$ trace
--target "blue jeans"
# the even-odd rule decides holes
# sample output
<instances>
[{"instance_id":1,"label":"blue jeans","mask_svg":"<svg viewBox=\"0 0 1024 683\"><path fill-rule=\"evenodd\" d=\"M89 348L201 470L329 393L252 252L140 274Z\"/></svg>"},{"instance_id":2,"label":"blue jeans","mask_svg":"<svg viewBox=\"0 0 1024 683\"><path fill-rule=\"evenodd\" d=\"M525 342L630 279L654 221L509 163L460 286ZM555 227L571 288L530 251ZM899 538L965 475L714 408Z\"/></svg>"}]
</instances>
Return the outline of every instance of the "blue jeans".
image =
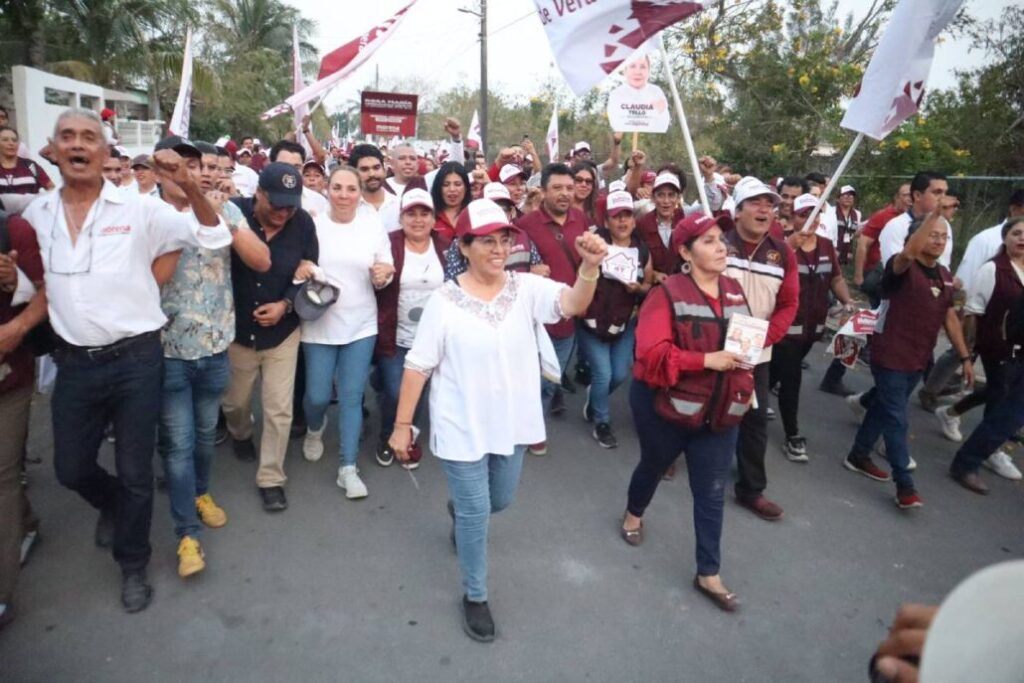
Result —
<instances>
[{"instance_id":1,"label":"blue jeans","mask_svg":"<svg viewBox=\"0 0 1024 683\"><path fill-rule=\"evenodd\" d=\"M362 427L362 403L364 390L369 374L377 335L372 335L341 346L302 342L306 373L306 389L304 407L308 428L315 431L322 429L332 393L332 387L336 382L338 393L338 424L340 461L343 466L355 465L358 453L360 432Z\"/></svg>"},{"instance_id":2,"label":"blue jeans","mask_svg":"<svg viewBox=\"0 0 1024 683\"><path fill-rule=\"evenodd\" d=\"M604 341L592 333L581 328L577 333L580 356L590 365L591 379L588 396L595 423L610 423L609 397L611 393L629 377L633 362L636 318L632 318L619 338L611 342Z\"/></svg>"},{"instance_id":3,"label":"blue jeans","mask_svg":"<svg viewBox=\"0 0 1024 683\"><path fill-rule=\"evenodd\" d=\"M393 430L402 378L404 371L404 362L409 349L398 346L393 357L378 357L375 381L370 382L377 393L377 399L380 417L380 443L386 443L390 437ZM422 425L428 392L426 386L414 413L414 422Z\"/></svg>"},{"instance_id":4,"label":"blue jeans","mask_svg":"<svg viewBox=\"0 0 1024 683\"><path fill-rule=\"evenodd\" d=\"M513 501L519 482L525 446L516 446L513 454L509 456L490 454L475 462L464 462L441 460L448 482L449 494L454 506L457 553L464 592L470 601L487 601L487 543L489 516L506 508Z\"/></svg>"},{"instance_id":5,"label":"blue jeans","mask_svg":"<svg viewBox=\"0 0 1024 683\"><path fill-rule=\"evenodd\" d=\"M571 336L561 339L550 338L563 373L567 372L573 351L575 347L576 333L574 332ZM542 398L549 398L561 390L560 385L544 379L542 381Z\"/></svg>"},{"instance_id":6,"label":"blue jeans","mask_svg":"<svg viewBox=\"0 0 1024 683\"><path fill-rule=\"evenodd\" d=\"M202 527L196 509L196 498L207 493L211 463L215 448L215 434L221 398L229 382L229 364L226 351L214 355L194 360L164 358L162 403L159 436L159 451L164 460L172 515L177 539L187 536L198 537Z\"/></svg>"},{"instance_id":7,"label":"blue jeans","mask_svg":"<svg viewBox=\"0 0 1024 683\"><path fill-rule=\"evenodd\" d=\"M139 570L147 565L151 552L149 539L153 504L153 461L154 439L160 411L163 353L158 335L95 361L79 353L58 349L54 355L58 370L51 406L54 444L54 466L57 480L65 487L76 492L98 511L113 511L115 519L113 555L124 571ZM105 427L111 422L114 428L116 478L100 466L97 459Z\"/></svg>"},{"instance_id":8,"label":"blue jeans","mask_svg":"<svg viewBox=\"0 0 1024 683\"><path fill-rule=\"evenodd\" d=\"M988 457L1024 425L1024 361L1019 359L999 364L990 362L986 364L986 371L991 365L995 371L986 372L986 387L985 392L986 408L983 420L975 429L957 452L950 469L953 474L958 475L976 472Z\"/></svg>"},{"instance_id":9,"label":"blue jeans","mask_svg":"<svg viewBox=\"0 0 1024 683\"><path fill-rule=\"evenodd\" d=\"M871 369L875 382L874 390L867 406L867 412L857 432L849 457L854 460L869 455L880 435L884 440L887 458L892 469L892 476L898 490L914 489L914 482L908 468L910 459L907 440L908 426L907 410L909 398L922 376L923 372L904 372L886 369L872 364Z\"/></svg>"},{"instance_id":10,"label":"blue jeans","mask_svg":"<svg viewBox=\"0 0 1024 683\"><path fill-rule=\"evenodd\" d=\"M705 428L698 430L687 430L664 420L654 409L655 392L645 383L634 380L630 388L630 404L640 444L640 460L632 475L628 490L627 510L634 516L641 517L650 503L666 469L684 452L693 502L693 519L696 542L697 573L703 576L719 575L721 561L720 544L723 524L725 488L736 449L739 427L734 427L718 434Z\"/></svg>"}]
</instances>

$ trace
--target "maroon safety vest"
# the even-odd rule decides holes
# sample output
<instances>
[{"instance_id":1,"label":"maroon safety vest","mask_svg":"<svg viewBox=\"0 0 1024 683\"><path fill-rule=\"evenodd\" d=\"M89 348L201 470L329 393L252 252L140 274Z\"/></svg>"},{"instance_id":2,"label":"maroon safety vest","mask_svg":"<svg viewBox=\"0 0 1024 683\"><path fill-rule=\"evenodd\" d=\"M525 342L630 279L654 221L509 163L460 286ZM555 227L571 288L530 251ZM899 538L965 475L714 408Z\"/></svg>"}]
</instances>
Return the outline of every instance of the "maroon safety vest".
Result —
<instances>
[{"instance_id":1,"label":"maroon safety vest","mask_svg":"<svg viewBox=\"0 0 1024 683\"><path fill-rule=\"evenodd\" d=\"M678 254L672 251L670 247L666 247L658 231L658 218L656 210L652 210L637 220L636 231L646 244L651 253L652 267L655 271L670 275L678 273L681 265L681 259ZM675 224L684 217L683 210L677 210L671 219L671 223L674 229Z\"/></svg>"},{"instance_id":2,"label":"maroon safety vest","mask_svg":"<svg viewBox=\"0 0 1024 683\"><path fill-rule=\"evenodd\" d=\"M639 293L630 293L621 281L601 276L597 283L593 300L581 320L586 330L606 342L616 341L624 332L641 298ZM643 267L650 258L647 246L637 237L635 230L631 236L631 246L638 249L641 266L638 283L643 281ZM595 232L611 245L610 233L605 227Z\"/></svg>"},{"instance_id":3,"label":"maroon safety vest","mask_svg":"<svg viewBox=\"0 0 1024 683\"><path fill-rule=\"evenodd\" d=\"M750 406L754 388L753 376L750 370L737 370L722 372L705 369L699 372L680 372L676 384L671 388L659 391L655 398L655 409L663 419L688 429L700 429L706 425L713 431L722 431L738 424ZM680 349L704 353L712 353L723 349L729 318L735 314L751 315L741 286L737 281L724 275L719 277L721 316L717 315L706 297L689 274L676 274L663 281L672 309L674 342Z\"/></svg>"},{"instance_id":4,"label":"maroon safety vest","mask_svg":"<svg viewBox=\"0 0 1024 683\"><path fill-rule=\"evenodd\" d=\"M930 279L921 264L915 260L910 266L905 276L906 280L886 299L887 305L880 331L875 331L870 337L871 363L886 369L903 372L923 372L931 360L939 331L944 323L947 312L953 302L953 281L950 272L938 263L936 267L940 274L940 280Z\"/></svg>"},{"instance_id":5,"label":"maroon safety vest","mask_svg":"<svg viewBox=\"0 0 1024 683\"><path fill-rule=\"evenodd\" d=\"M1024 288L1004 248L993 259L996 269L995 285L984 314L978 317L977 330L976 349L986 363L996 363L1010 359L1014 345L1006 339L1004 324L1007 312L1012 304L1024 293Z\"/></svg>"},{"instance_id":6,"label":"maroon safety vest","mask_svg":"<svg viewBox=\"0 0 1024 683\"><path fill-rule=\"evenodd\" d=\"M832 267L835 249L830 239L818 236L815 250L808 252L799 249L795 249L800 288L798 309L795 317L787 332L787 338L797 341L805 341L814 342L820 339L824 331L828 312L828 294L831 288L831 283L836 274Z\"/></svg>"}]
</instances>

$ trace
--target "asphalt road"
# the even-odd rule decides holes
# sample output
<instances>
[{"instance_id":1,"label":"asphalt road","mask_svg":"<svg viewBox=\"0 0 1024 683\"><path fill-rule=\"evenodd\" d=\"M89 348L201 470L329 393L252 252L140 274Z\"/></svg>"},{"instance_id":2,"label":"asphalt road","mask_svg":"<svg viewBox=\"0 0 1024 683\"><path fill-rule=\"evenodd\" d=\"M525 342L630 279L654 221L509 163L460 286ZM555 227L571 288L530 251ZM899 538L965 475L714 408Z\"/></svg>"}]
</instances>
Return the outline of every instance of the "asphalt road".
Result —
<instances>
[{"instance_id":1,"label":"asphalt road","mask_svg":"<svg viewBox=\"0 0 1024 683\"><path fill-rule=\"evenodd\" d=\"M987 498L965 492L944 475L955 446L943 440L933 417L912 404L912 447L924 509L901 513L892 503L893 487L848 472L840 466L857 426L843 401L815 389L826 360L815 351L804 381L802 419L812 461L804 466L784 460L781 424L770 424L769 495L787 510L784 521L767 524L728 500L723 543L723 577L744 602L739 614L720 613L689 586L695 569L690 497L684 476L662 485L645 519L646 542L639 548L628 547L617 535L628 479L639 454L622 388L612 402L620 448L603 451L591 438L579 414L583 396L569 396L569 414L550 423L550 455L527 458L517 502L491 521L489 596L499 631L495 644L477 644L463 635L459 621L460 580L448 537L444 475L429 455L413 479L399 467L379 468L372 457L373 438L365 440L359 462L371 496L360 502L347 501L335 484L335 459L306 463L298 439L292 442L287 465L290 509L274 516L262 512L253 482L254 466L237 462L226 445L219 450L211 489L230 517L227 527L206 532L207 571L185 582L177 577L175 550L166 494L157 493L150 575L156 591L152 607L136 616L121 612L118 569L110 557L91 544L96 513L54 481L47 401L36 405L30 447L45 462L31 467L30 496L42 520L42 539L18 583L18 620L0 634L0 681L58 681L865 681L868 659L901 601L937 602L972 570L1024 554L1024 499L1019 485L985 474L993 490ZM854 387L867 388L870 376L863 369L847 378ZM336 452L337 433L327 437L328 453ZM965 435L980 417L965 418Z\"/></svg>"}]
</instances>

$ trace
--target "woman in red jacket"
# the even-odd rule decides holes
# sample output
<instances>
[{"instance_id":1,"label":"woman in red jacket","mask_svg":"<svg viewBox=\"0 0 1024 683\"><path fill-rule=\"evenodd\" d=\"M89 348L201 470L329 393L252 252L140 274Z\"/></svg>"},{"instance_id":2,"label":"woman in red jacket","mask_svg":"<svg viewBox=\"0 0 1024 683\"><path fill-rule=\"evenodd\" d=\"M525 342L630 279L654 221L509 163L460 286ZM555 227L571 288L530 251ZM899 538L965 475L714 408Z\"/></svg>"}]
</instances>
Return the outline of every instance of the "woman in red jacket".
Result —
<instances>
[{"instance_id":1,"label":"woman in red jacket","mask_svg":"<svg viewBox=\"0 0 1024 683\"><path fill-rule=\"evenodd\" d=\"M391 249L395 270L391 284L377 291L378 332L374 354L377 365L376 389L381 420L376 456L378 464L385 467L392 464L395 454L387 444L393 429L405 357L413 342L420 317L428 298L444 281L444 255L449 243L435 230L434 205L430 195L421 188L407 188L401 197L400 230L390 233ZM418 467L418 460L402 463L408 470Z\"/></svg>"},{"instance_id":2,"label":"woman in red jacket","mask_svg":"<svg viewBox=\"0 0 1024 683\"><path fill-rule=\"evenodd\" d=\"M727 250L718 219L697 212L677 223L670 244L683 260L682 273L673 275L651 291L641 308L636 333L636 357L630 402L642 454L628 488L628 503L621 530L622 538L631 545L640 545L644 535L642 517L655 492L663 472L684 450L694 506L697 570L693 586L722 610L733 611L738 607L738 597L724 586L719 573L725 482L735 455L738 426L751 402L754 381L750 371L739 367L740 356L723 350L729 318L736 313L749 315L749 308L739 282L725 276Z\"/></svg>"}]
</instances>

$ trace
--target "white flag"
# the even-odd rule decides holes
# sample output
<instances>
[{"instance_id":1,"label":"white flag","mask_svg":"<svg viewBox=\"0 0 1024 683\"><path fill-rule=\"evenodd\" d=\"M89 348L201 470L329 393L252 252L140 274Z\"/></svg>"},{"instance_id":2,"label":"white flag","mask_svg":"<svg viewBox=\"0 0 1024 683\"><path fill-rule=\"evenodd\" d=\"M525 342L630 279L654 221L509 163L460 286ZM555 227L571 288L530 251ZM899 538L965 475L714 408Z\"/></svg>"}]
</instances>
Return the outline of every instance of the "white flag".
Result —
<instances>
[{"instance_id":1,"label":"white flag","mask_svg":"<svg viewBox=\"0 0 1024 683\"><path fill-rule=\"evenodd\" d=\"M305 86L302 70L297 25L293 26L293 94L301 91ZM307 159L312 159L312 149L302 130L302 121L309 112L309 104L301 104L294 109L294 121L296 140L305 150Z\"/></svg>"},{"instance_id":2,"label":"white flag","mask_svg":"<svg viewBox=\"0 0 1024 683\"><path fill-rule=\"evenodd\" d=\"M173 113L169 123L168 129L171 134L187 138L189 133L193 65L192 54L192 32L189 28L186 35L182 72L179 91Z\"/></svg>"},{"instance_id":3,"label":"white flag","mask_svg":"<svg viewBox=\"0 0 1024 683\"><path fill-rule=\"evenodd\" d=\"M475 110L472 119L469 130L466 137L467 141L475 141L478 149L482 149L482 142L481 129L479 120L478 111Z\"/></svg>"},{"instance_id":4,"label":"white flag","mask_svg":"<svg viewBox=\"0 0 1024 683\"><path fill-rule=\"evenodd\" d=\"M295 111L301 106L324 94L344 79L365 62L397 28L399 24L416 0L412 0L409 4L387 20L372 28L366 34L359 36L324 56L322 60L318 80L296 92L282 103L263 113L261 119L266 120L289 111Z\"/></svg>"},{"instance_id":5,"label":"white flag","mask_svg":"<svg viewBox=\"0 0 1024 683\"><path fill-rule=\"evenodd\" d=\"M616 69L643 44L665 28L704 9L712 0L693 1L677 0L602 0L598 2L573 2L565 0L534 0L538 15L546 31L556 63L572 90L578 95L583 95Z\"/></svg>"},{"instance_id":6,"label":"white flag","mask_svg":"<svg viewBox=\"0 0 1024 683\"><path fill-rule=\"evenodd\" d=\"M844 128L862 133L877 140L881 140L904 121L917 112L924 95L926 82L934 54L935 39L954 17L965 0L900 0L875 50L857 93L840 124Z\"/></svg>"},{"instance_id":7,"label":"white flag","mask_svg":"<svg viewBox=\"0 0 1024 683\"><path fill-rule=\"evenodd\" d=\"M550 163L555 163L559 161L558 109L556 101L553 106L553 111L546 135L546 144L549 157Z\"/></svg>"}]
</instances>

